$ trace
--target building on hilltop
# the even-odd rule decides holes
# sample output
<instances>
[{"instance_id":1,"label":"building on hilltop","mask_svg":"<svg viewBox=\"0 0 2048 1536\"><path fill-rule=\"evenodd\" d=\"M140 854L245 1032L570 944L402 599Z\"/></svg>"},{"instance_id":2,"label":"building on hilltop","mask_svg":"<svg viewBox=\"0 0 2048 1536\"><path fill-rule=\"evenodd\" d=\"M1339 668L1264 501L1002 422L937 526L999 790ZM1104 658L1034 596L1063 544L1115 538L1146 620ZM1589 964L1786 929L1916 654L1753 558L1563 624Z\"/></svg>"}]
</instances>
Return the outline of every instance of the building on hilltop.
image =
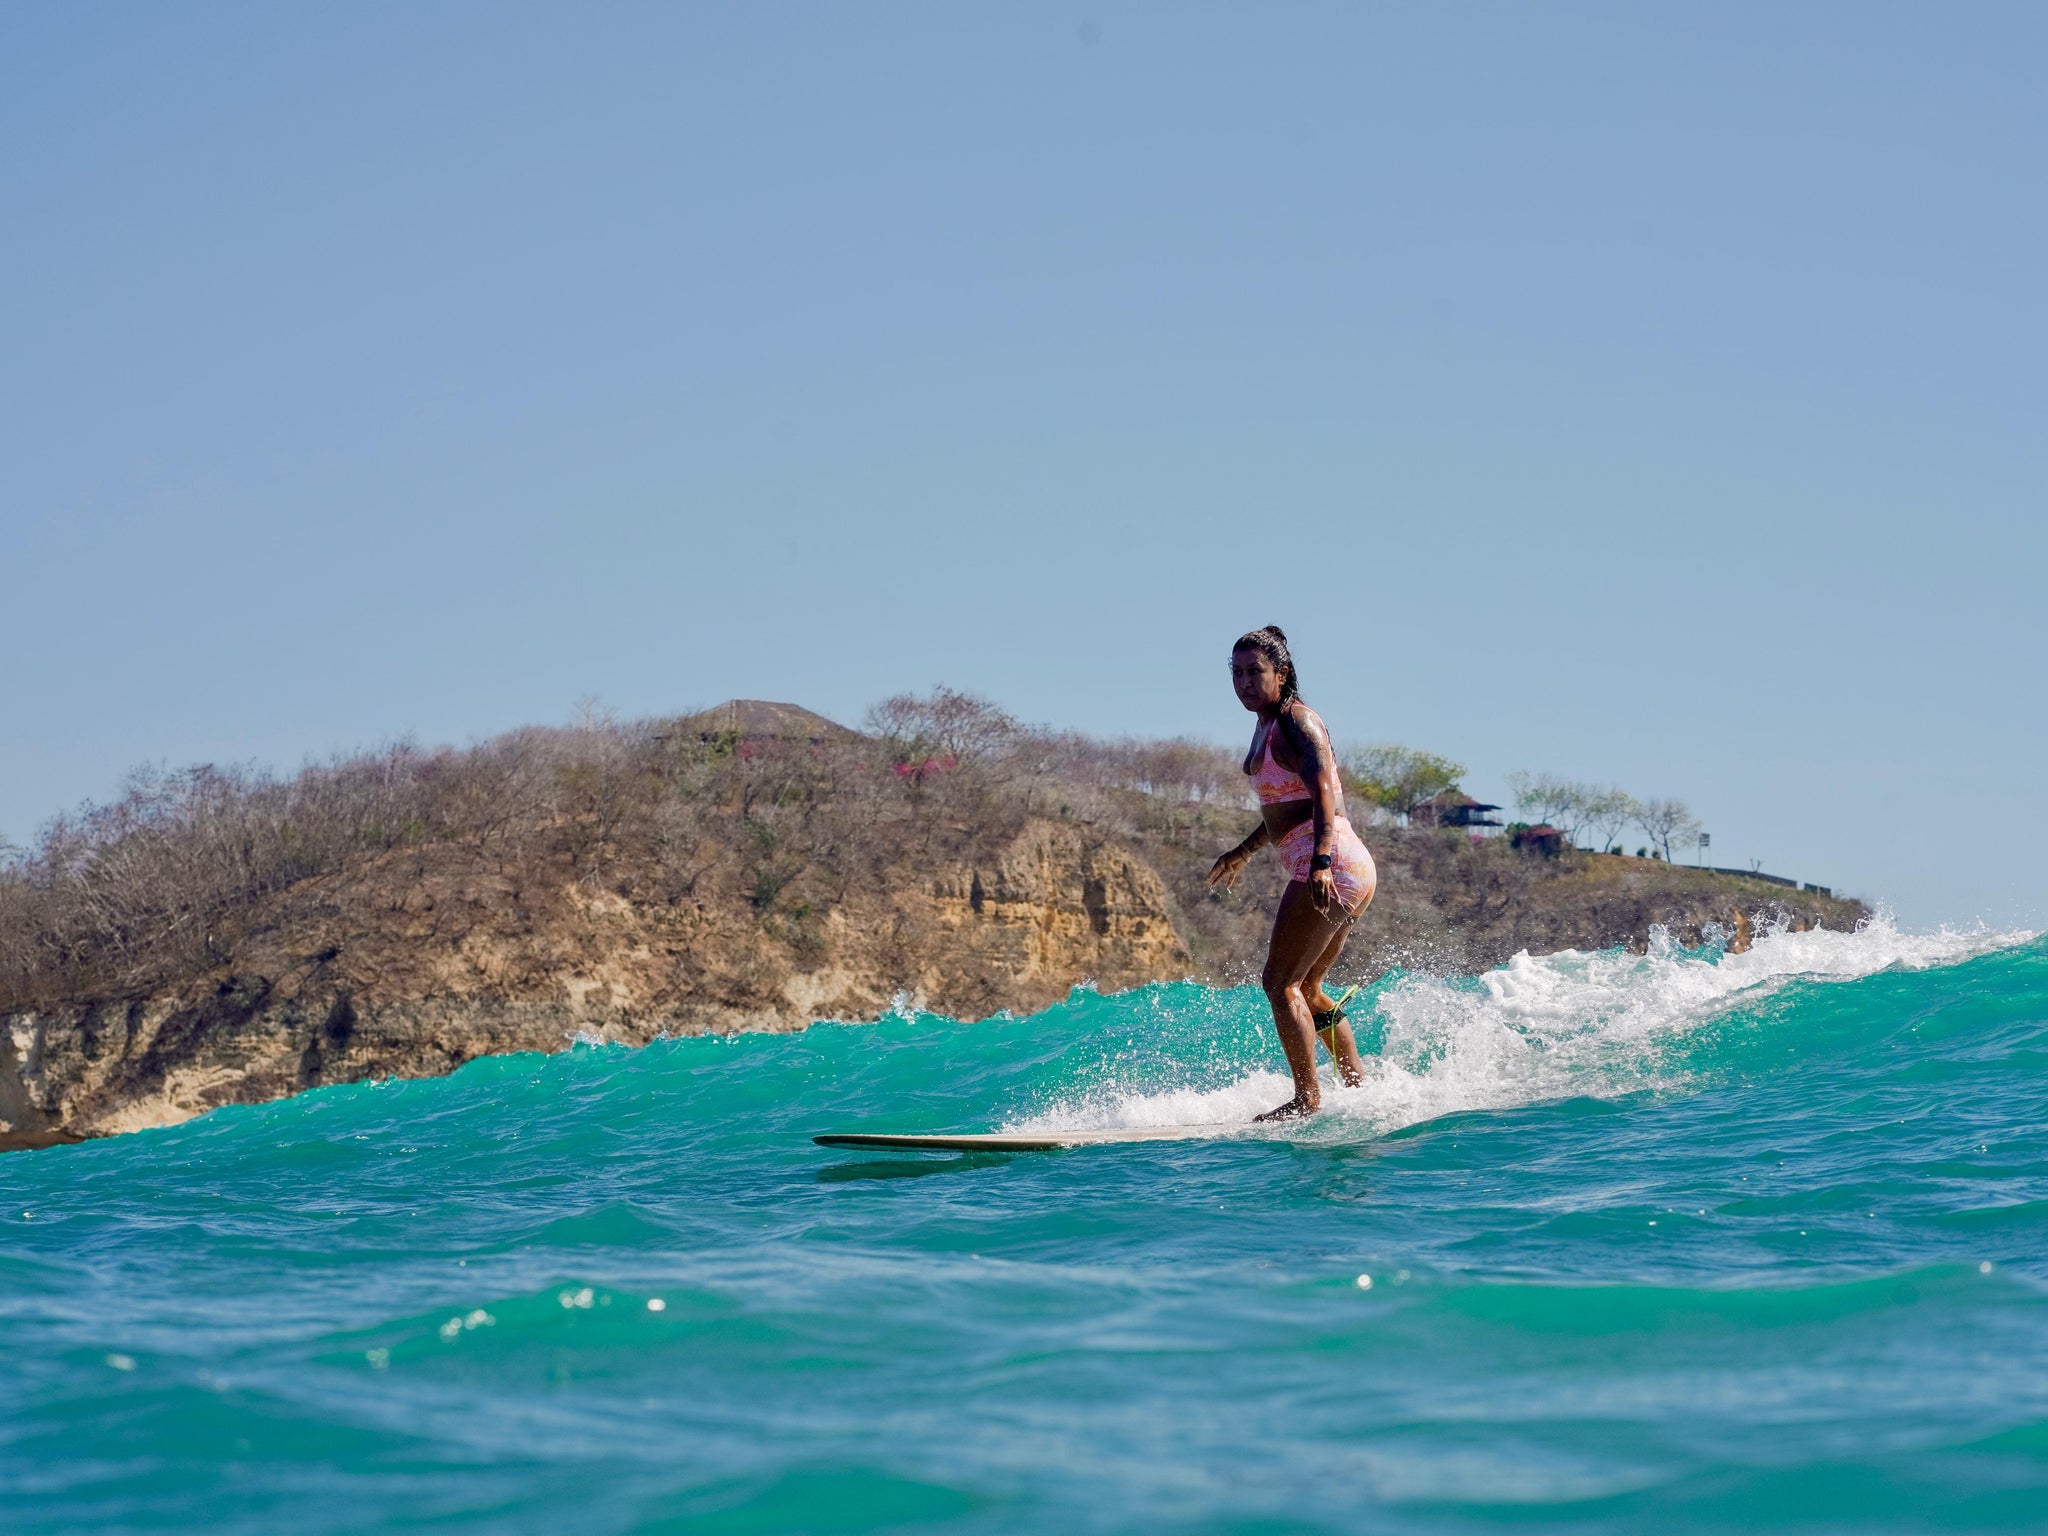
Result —
<instances>
[{"instance_id":1,"label":"building on hilltop","mask_svg":"<svg viewBox=\"0 0 2048 1536\"><path fill-rule=\"evenodd\" d=\"M1501 810L1498 805L1480 802L1455 788L1449 788L1416 805L1410 813L1410 825L1419 827L1499 828L1503 823L1485 813Z\"/></svg>"},{"instance_id":2,"label":"building on hilltop","mask_svg":"<svg viewBox=\"0 0 2048 1536\"><path fill-rule=\"evenodd\" d=\"M736 699L676 721L670 734L706 741L733 740L744 755L769 746L786 747L802 744L812 747L860 739L858 733L816 713L790 703Z\"/></svg>"}]
</instances>

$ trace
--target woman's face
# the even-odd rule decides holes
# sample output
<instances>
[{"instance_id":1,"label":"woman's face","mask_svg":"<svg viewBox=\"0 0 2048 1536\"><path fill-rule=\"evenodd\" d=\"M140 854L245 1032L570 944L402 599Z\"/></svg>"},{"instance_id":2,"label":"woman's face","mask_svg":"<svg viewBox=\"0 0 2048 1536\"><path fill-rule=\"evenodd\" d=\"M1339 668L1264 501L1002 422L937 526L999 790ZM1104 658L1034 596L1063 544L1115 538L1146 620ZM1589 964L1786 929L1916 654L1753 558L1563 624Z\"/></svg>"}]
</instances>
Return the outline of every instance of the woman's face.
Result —
<instances>
[{"instance_id":1,"label":"woman's face","mask_svg":"<svg viewBox=\"0 0 2048 1536\"><path fill-rule=\"evenodd\" d=\"M1249 711L1255 712L1276 706L1281 700L1282 674L1263 652L1249 648L1240 648L1233 651L1231 659L1231 674L1233 687L1242 705Z\"/></svg>"}]
</instances>

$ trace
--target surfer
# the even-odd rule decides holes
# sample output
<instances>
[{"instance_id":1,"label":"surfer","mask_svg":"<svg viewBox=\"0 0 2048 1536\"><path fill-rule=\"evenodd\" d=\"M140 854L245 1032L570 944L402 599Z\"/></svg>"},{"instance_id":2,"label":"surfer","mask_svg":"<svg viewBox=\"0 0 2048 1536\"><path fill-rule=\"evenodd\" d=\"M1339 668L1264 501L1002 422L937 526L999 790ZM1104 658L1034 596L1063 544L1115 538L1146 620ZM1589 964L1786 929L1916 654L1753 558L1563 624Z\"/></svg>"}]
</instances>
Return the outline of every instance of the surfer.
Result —
<instances>
[{"instance_id":1,"label":"surfer","mask_svg":"<svg viewBox=\"0 0 2048 1536\"><path fill-rule=\"evenodd\" d=\"M1297 676L1282 629L1268 626L1246 633L1233 648L1230 673L1238 700L1259 719L1243 766L1260 800L1262 820L1246 839L1216 860L1206 883L1231 889L1256 850L1274 846L1292 878L1279 902L1262 979L1294 1083L1294 1098L1256 1118L1264 1122L1306 1117L1321 1107L1314 1046L1320 1037L1346 1085L1362 1084L1365 1070L1339 999L1332 999L1322 985L1356 921L1376 892L1376 873L1372 858L1346 817L1336 758L1321 718L1299 698Z\"/></svg>"}]
</instances>

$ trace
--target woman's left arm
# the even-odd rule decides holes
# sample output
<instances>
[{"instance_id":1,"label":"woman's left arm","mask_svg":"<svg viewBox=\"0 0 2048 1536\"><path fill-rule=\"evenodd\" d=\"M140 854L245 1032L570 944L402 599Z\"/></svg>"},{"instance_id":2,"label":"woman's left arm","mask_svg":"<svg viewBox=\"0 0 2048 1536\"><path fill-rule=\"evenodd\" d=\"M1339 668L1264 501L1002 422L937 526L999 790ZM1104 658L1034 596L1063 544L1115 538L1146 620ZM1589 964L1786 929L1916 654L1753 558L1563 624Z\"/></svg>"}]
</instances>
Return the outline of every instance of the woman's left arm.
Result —
<instances>
[{"instance_id":1,"label":"woman's left arm","mask_svg":"<svg viewBox=\"0 0 2048 1536\"><path fill-rule=\"evenodd\" d=\"M1314 858L1308 883L1312 899L1319 908L1327 909L1338 901L1332 866L1335 848L1335 827L1342 790L1336 757L1321 720L1304 705L1282 717L1291 726L1288 735L1299 761L1299 773L1310 790L1314 827Z\"/></svg>"}]
</instances>

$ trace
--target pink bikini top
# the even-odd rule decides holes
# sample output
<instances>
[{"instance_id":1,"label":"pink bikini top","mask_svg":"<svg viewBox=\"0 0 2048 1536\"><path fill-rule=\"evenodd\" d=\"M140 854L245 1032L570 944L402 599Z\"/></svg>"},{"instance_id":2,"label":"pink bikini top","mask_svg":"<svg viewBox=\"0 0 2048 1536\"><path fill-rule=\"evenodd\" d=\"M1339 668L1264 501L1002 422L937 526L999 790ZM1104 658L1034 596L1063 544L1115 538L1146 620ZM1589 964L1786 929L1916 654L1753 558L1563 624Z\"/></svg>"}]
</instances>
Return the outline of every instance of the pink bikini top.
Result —
<instances>
[{"instance_id":1,"label":"pink bikini top","mask_svg":"<svg viewBox=\"0 0 2048 1536\"><path fill-rule=\"evenodd\" d=\"M1259 764L1250 774L1259 801L1263 805L1313 799L1312 795L1304 779L1297 773L1284 768L1273 757L1271 740L1276 724L1263 727L1264 734Z\"/></svg>"}]
</instances>

